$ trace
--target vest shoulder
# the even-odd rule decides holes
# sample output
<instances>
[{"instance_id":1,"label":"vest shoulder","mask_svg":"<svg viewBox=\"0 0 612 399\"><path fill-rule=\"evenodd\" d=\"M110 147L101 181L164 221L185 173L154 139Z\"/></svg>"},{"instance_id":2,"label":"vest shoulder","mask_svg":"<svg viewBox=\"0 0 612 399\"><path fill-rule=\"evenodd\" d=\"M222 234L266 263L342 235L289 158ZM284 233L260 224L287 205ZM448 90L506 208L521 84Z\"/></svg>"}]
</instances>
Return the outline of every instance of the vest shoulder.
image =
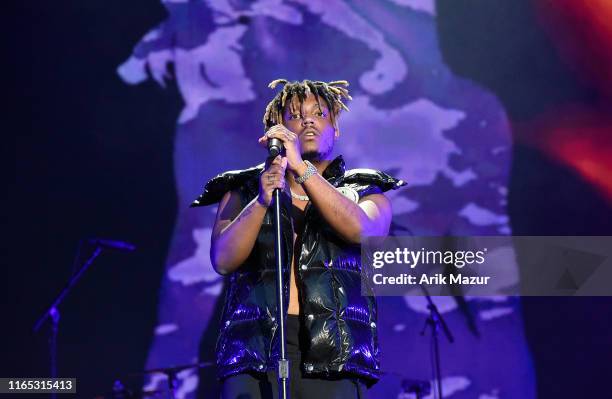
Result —
<instances>
[{"instance_id":1,"label":"vest shoulder","mask_svg":"<svg viewBox=\"0 0 612 399\"><path fill-rule=\"evenodd\" d=\"M340 181L340 184L354 186L359 192L382 192L399 189L407 184L405 181L396 178L384 172L378 170L366 168L358 168L356 169L351 169L346 171Z\"/></svg>"},{"instance_id":2,"label":"vest shoulder","mask_svg":"<svg viewBox=\"0 0 612 399\"><path fill-rule=\"evenodd\" d=\"M250 180L257 178L260 175L264 168L263 162L262 164L242 170L232 170L221 173L209 180L205 185L202 194L195 200L191 203L190 207L198 207L218 203L226 192L234 190L244 185Z\"/></svg>"}]
</instances>

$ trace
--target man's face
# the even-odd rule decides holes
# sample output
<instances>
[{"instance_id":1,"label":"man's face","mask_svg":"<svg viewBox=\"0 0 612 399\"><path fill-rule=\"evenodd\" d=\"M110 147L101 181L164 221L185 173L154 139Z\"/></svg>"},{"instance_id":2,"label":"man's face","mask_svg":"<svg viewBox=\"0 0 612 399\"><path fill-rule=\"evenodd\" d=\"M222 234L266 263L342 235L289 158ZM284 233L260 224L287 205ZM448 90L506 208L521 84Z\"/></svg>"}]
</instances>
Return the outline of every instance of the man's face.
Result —
<instances>
[{"instance_id":1,"label":"man's face","mask_svg":"<svg viewBox=\"0 0 612 399\"><path fill-rule=\"evenodd\" d=\"M289 103L285 108L283 118L283 125L288 129L298 135L302 156L305 159L318 161L328 159L333 149L335 139L337 138L337 132L332 123L330 112L324 100L320 99L320 108L314 95L310 94L301 105L296 101L294 101L293 112Z\"/></svg>"}]
</instances>

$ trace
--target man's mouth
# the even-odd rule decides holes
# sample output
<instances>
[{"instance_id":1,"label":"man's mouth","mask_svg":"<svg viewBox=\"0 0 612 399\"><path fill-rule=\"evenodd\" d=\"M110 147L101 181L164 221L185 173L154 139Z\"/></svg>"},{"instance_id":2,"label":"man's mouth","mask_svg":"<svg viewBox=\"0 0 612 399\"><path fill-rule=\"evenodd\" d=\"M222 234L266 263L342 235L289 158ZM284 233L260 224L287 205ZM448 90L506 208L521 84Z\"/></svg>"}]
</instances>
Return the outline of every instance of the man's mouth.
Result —
<instances>
[{"instance_id":1,"label":"man's mouth","mask_svg":"<svg viewBox=\"0 0 612 399\"><path fill-rule=\"evenodd\" d=\"M317 136L318 134L318 132L316 130L312 129L308 129L303 132L301 136L310 137Z\"/></svg>"}]
</instances>

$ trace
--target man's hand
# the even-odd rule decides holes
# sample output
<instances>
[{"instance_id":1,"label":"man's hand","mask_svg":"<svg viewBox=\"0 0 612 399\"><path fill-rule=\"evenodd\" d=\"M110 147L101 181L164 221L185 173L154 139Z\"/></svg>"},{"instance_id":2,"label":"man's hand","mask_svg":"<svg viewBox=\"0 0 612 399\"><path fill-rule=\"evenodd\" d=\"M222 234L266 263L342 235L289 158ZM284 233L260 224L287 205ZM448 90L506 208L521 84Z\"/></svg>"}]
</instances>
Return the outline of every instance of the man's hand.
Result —
<instances>
[{"instance_id":1,"label":"man's hand","mask_svg":"<svg viewBox=\"0 0 612 399\"><path fill-rule=\"evenodd\" d=\"M265 134L257 141L265 147L267 147L269 138L277 138L282 141L285 149L285 153L287 160L287 166L290 171L295 174L298 173L298 169L304 165L301 155L300 141L297 135L281 124L273 125Z\"/></svg>"},{"instance_id":2,"label":"man's hand","mask_svg":"<svg viewBox=\"0 0 612 399\"><path fill-rule=\"evenodd\" d=\"M285 171L287 167L288 161L286 157L282 157L279 155L274 158L265 171L261 174L259 184L259 194L257 200L263 206L268 207L271 202L274 189L277 188L284 190L285 186Z\"/></svg>"}]
</instances>

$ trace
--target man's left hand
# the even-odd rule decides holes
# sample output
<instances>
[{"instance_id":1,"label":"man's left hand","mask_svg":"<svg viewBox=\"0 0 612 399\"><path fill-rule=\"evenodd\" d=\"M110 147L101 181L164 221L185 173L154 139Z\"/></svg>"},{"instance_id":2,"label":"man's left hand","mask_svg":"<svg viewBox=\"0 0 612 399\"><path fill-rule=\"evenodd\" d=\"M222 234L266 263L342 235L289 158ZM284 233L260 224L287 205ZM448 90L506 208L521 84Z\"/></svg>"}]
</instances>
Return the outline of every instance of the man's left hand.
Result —
<instances>
[{"instance_id":1,"label":"man's left hand","mask_svg":"<svg viewBox=\"0 0 612 399\"><path fill-rule=\"evenodd\" d=\"M278 124L273 126L267 131L265 135L259 138L258 142L267 148L269 138L276 138L282 141L285 151L285 155L287 159L287 169L294 173L297 173L299 168L304 165L301 155L300 141L297 135L281 124Z\"/></svg>"}]
</instances>

